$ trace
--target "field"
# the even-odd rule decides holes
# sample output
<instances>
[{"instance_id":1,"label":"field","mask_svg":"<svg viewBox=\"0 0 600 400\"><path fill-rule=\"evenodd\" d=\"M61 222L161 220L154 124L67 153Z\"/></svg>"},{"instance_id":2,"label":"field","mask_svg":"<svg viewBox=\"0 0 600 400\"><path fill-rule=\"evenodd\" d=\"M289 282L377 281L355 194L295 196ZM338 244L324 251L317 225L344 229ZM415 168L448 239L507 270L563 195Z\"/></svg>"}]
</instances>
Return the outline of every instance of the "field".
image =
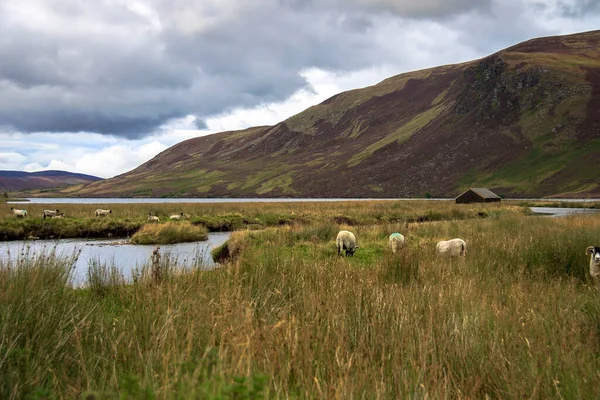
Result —
<instances>
[{"instance_id":1,"label":"field","mask_svg":"<svg viewBox=\"0 0 600 400\"><path fill-rule=\"evenodd\" d=\"M589 279L586 246L600 244L600 215L562 218L533 217L516 204L460 206L450 202L405 202L160 205L159 215L184 211L191 221L231 221L238 229L229 240L229 261L213 271L183 271L156 257L132 283L124 283L109 265L91 268L87 288L74 289L68 285L70 260L50 254L36 258L24 254L19 261L0 262L0 398L236 398L600 398L600 301L598 287ZM461 237L469 244L466 258L444 259L435 255L437 240ZM360 247L353 258L337 257L334 238L341 228L355 232ZM153 205L119 206L118 218L144 217ZM406 247L394 256L387 247L387 236L396 230L407 237ZM74 218L85 218L85 205L70 212Z\"/></svg>"},{"instance_id":2,"label":"field","mask_svg":"<svg viewBox=\"0 0 600 400\"><path fill-rule=\"evenodd\" d=\"M389 222L405 222L476 218L481 213L487 213L485 206L458 206L449 202L413 201L408 202L392 201L375 201L369 202L315 203L314 202L294 203L215 203L203 204L195 203L105 204L5 204L0 219L0 240L15 240L33 237L42 239L128 237L134 234L144 225L158 225L154 223L148 223L148 213L159 217L161 221L159 225L166 224L169 216L183 212L191 225L201 225L210 231L229 231L241 229L261 229L266 227L312 223L325 220L335 223L346 223L352 225L375 224ZM44 209L58 210L66 216L62 219L42 219L42 213ZM29 217L24 219L15 218L9 208L27 209ZM521 208L514 205L495 209L490 212L520 212ZM113 212L105 217L95 217L96 208L109 209Z\"/></svg>"}]
</instances>

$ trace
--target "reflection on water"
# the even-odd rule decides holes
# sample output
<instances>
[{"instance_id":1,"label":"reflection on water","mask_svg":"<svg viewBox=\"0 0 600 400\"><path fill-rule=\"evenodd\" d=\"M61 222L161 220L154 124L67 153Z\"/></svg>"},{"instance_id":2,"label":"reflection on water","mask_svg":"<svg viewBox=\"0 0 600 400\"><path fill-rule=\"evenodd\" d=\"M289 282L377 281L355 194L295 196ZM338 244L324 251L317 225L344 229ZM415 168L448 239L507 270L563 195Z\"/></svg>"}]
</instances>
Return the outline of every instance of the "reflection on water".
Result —
<instances>
[{"instance_id":1,"label":"reflection on water","mask_svg":"<svg viewBox=\"0 0 600 400\"><path fill-rule=\"evenodd\" d=\"M9 258L16 259L21 252L28 251L32 255L50 251L55 248L57 255L71 256L76 252L81 251L73 272L73 279L76 284L84 281L90 260L94 260L102 263L113 264L120 269L126 278L130 277L133 270L149 263L152 252L157 245L130 245L125 239L113 240L96 240L63 239L57 240L20 241L0 242L0 258ZM209 269L216 266L210 255L210 250L224 243L229 237L230 233L225 232L209 233L207 241L166 245L160 245L162 255L176 259L178 265L188 267L196 267Z\"/></svg>"},{"instance_id":2,"label":"reflection on water","mask_svg":"<svg viewBox=\"0 0 600 400\"><path fill-rule=\"evenodd\" d=\"M554 216L558 217L559 216L577 215L586 214L595 214L600 210L596 209L586 208L565 208L543 207L530 207L531 211L537 214L544 214L550 216Z\"/></svg>"}]
</instances>

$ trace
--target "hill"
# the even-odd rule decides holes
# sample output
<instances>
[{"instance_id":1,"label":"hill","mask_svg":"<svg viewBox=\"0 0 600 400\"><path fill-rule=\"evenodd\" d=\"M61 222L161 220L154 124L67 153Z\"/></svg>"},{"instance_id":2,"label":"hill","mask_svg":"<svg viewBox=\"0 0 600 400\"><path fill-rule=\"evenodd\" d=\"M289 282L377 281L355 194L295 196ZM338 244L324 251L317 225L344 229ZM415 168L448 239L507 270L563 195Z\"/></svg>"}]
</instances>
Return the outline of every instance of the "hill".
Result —
<instances>
[{"instance_id":1,"label":"hill","mask_svg":"<svg viewBox=\"0 0 600 400\"><path fill-rule=\"evenodd\" d=\"M55 170L34 172L32 173L20 171L16 171L0 170L0 192L11 192L27 190L52 189L69 185L85 184L102 180L102 178L89 175Z\"/></svg>"},{"instance_id":2,"label":"hill","mask_svg":"<svg viewBox=\"0 0 600 400\"><path fill-rule=\"evenodd\" d=\"M274 126L265 126L195 138L175 145L128 173L86 186L73 194L80 196L199 197L385 197L454 196L469 186L487 187L501 194L517 197L566 196L581 197L600 196L600 169L597 165L600 154L600 30L572 35L533 39L475 61L438 67L397 75L370 87L343 92Z\"/></svg>"}]
</instances>

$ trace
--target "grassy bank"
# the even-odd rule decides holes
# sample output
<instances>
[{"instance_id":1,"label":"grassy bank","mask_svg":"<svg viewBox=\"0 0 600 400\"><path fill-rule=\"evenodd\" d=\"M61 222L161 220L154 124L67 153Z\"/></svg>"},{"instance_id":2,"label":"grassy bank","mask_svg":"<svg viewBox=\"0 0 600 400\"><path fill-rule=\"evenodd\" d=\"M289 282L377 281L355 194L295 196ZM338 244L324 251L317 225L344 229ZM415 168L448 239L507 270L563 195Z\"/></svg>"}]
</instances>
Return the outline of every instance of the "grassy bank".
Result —
<instances>
[{"instance_id":1,"label":"grassy bank","mask_svg":"<svg viewBox=\"0 0 600 400\"><path fill-rule=\"evenodd\" d=\"M151 244L168 244L208 240L207 229L201 226L195 226L186 221L181 222L170 222L162 224L149 224L145 225L132 236L131 243L144 245Z\"/></svg>"},{"instance_id":2,"label":"grassy bank","mask_svg":"<svg viewBox=\"0 0 600 400\"><path fill-rule=\"evenodd\" d=\"M105 397L212 398L294 397L301 398L599 398L600 389L596 383L600 366L600 299L597 288L588 280L585 248L600 239L600 217L538 218L489 210L488 217L420 223L337 224L324 221L235 233L231 238L235 255L225 267L211 271L166 269L167 273L148 273L126 286L108 266L96 267L94 283L84 290L67 287L69 260L53 258L0 264L0 388L0 398L18 398L35 394L68 399L90 393ZM435 257L435 242L456 236L467 240L468 257L448 260ZM336 256L335 235L341 227L354 231L360 247L351 259ZM406 247L394 257L387 247L387 236L397 230L407 237Z\"/></svg>"},{"instance_id":3,"label":"grassy bank","mask_svg":"<svg viewBox=\"0 0 600 400\"><path fill-rule=\"evenodd\" d=\"M31 217L19 219L12 217L5 217L0 220L0 240L45 239L88 238L128 237L137 231L146 221L141 220L135 220L124 218L81 218L43 219L39 217Z\"/></svg>"},{"instance_id":4,"label":"grassy bank","mask_svg":"<svg viewBox=\"0 0 600 400\"><path fill-rule=\"evenodd\" d=\"M29 237L48 238L77 238L130 236L147 222L148 213L158 216L164 224L170 215L184 212L191 224L205 227L209 231L230 231L246 229L260 229L277 226L305 225L321 222L328 222L332 224L363 225L389 223L404 223L470 219L525 212L524 208L508 203L497 205L484 204L476 205L459 205L445 201L379 201L349 202L261 203L218 203L206 204L190 203L168 204L164 203L150 204L103 204L95 205L73 204L30 204L17 206L28 210L29 215L28 219L16 219L9 210L11 205L7 204L0 218L0 240L10 240L25 239ZM58 209L66 214L64 219L42 219L41 215L44 209ZM112 213L103 218L93 217L96 208L111 209Z\"/></svg>"}]
</instances>

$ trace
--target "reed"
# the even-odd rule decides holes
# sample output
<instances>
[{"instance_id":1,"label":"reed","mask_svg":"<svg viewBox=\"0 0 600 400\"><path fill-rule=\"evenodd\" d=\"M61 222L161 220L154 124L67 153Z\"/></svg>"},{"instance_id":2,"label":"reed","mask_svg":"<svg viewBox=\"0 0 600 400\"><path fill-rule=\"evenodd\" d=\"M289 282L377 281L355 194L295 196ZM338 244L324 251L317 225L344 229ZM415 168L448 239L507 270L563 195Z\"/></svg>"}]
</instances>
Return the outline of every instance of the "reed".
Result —
<instances>
[{"instance_id":1,"label":"reed","mask_svg":"<svg viewBox=\"0 0 600 400\"><path fill-rule=\"evenodd\" d=\"M597 378L600 367L600 299L597 286L588 278L585 248L600 239L600 216L541 218L489 208L487 218L452 219L429 222L391 222L355 225L334 224L324 217L318 222L235 232L230 243L237 255L215 270L165 268L161 280L143 274L129 284L110 278L110 272L100 272L103 290L69 287L69 260L49 256L43 260L26 253L17 261L0 261L0 397L10 399L32 396L56 398L96 397L175 398L599 398ZM434 251L437 240L461 237L469 244L467 258L440 259ZM354 257L337 257L334 233L346 228L355 232L360 246ZM388 247L387 236L396 230L407 236L406 246L394 256ZM392 202L386 207L345 214L353 217L392 213ZM443 215L451 214L454 206L449 204ZM332 218L341 208L330 208Z\"/></svg>"},{"instance_id":2,"label":"reed","mask_svg":"<svg viewBox=\"0 0 600 400\"><path fill-rule=\"evenodd\" d=\"M524 214L528 209L509 202L502 204L457 205L448 201L364 201L277 203L199 203L111 204L29 204L21 206L28 210L30 217L25 219L16 219L10 212L10 204L5 205L5 211L0 218L0 240L19 240L33 237L42 239L57 238L88 238L129 237L148 222L147 217L148 213L158 216L163 221L168 221L168 216L184 212L193 225L203 226L210 231L229 231L249 229L262 229L269 227L322 224L334 225L345 224L353 226L374 224L395 223L405 224L433 221L480 218L484 216L493 218L497 215L514 214ZM43 219L41 216L44 209L58 209L66 214L64 219ZM112 209L112 213L105 217L93 217L96 208Z\"/></svg>"}]
</instances>

